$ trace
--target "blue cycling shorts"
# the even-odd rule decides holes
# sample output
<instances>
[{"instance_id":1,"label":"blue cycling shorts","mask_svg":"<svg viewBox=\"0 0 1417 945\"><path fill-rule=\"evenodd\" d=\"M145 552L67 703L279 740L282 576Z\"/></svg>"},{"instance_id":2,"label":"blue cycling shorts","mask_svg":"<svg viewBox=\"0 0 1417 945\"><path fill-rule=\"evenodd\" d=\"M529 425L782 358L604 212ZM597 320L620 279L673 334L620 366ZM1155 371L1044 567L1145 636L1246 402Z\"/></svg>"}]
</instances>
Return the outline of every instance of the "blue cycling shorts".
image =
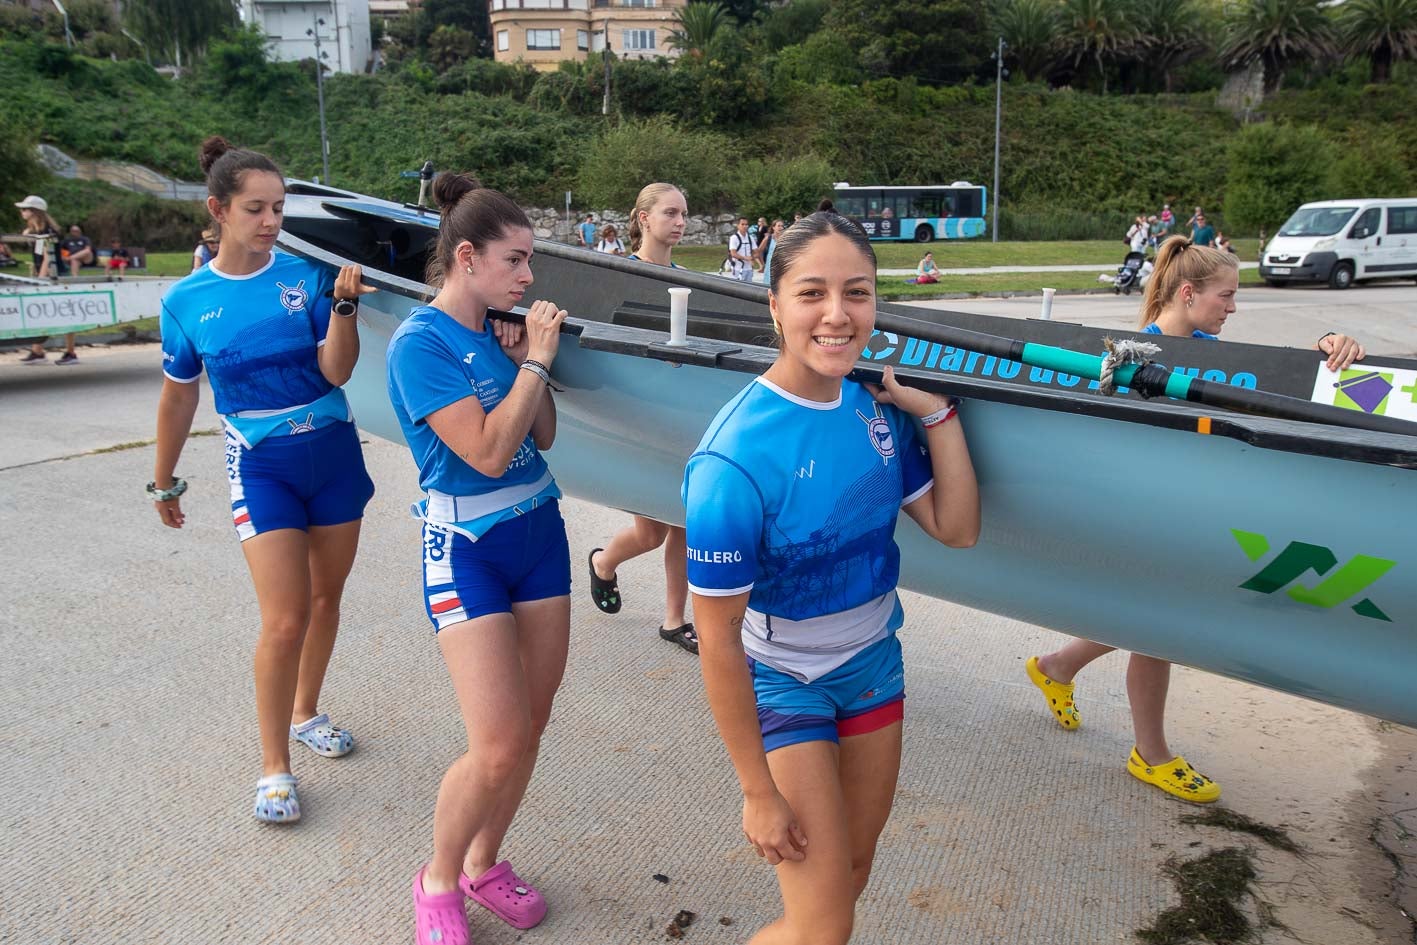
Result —
<instances>
[{"instance_id":1,"label":"blue cycling shorts","mask_svg":"<svg viewBox=\"0 0 1417 945\"><path fill-rule=\"evenodd\" d=\"M808 741L838 741L843 737L866 734L886 727L903 719L904 675L901 646L896 636L892 634L866 648L828 674L808 683L747 657L757 703L757 711L766 751Z\"/></svg>"},{"instance_id":2,"label":"blue cycling shorts","mask_svg":"<svg viewBox=\"0 0 1417 945\"><path fill-rule=\"evenodd\" d=\"M244 542L258 534L285 528L306 530L310 527L337 525L361 519L375 487L366 470L356 427L352 422L337 422L307 433L265 438L253 448L244 447L228 433L226 440L226 466L230 484L232 516L239 539Z\"/></svg>"},{"instance_id":3,"label":"blue cycling shorts","mask_svg":"<svg viewBox=\"0 0 1417 945\"><path fill-rule=\"evenodd\" d=\"M498 523L475 541L433 522L423 522L424 607L436 633L448 626L491 614L512 612L512 604L570 595L571 584L570 557L564 522L555 498L538 502L534 509Z\"/></svg>"}]
</instances>

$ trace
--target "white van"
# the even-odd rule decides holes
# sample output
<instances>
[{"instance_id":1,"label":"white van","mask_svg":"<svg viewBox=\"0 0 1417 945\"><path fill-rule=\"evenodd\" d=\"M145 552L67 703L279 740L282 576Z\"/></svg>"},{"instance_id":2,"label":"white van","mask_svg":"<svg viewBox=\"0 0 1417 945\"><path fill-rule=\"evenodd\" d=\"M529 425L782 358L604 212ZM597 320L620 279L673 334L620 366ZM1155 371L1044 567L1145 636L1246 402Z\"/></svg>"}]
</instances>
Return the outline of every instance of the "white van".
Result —
<instances>
[{"instance_id":1,"label":"white van","mask_svg":"<svg viewBox=\"0 0 1417 945\"><path fill-rule=\"evenodd\" d=\"M1417 276L1417 198L1338 200L1303 204L1287 221L1261 253L1260 274L1270 286L1297 282L1326 282L1334 289L1347 289L1355 280Z\"/></svg>"}]
</instances>

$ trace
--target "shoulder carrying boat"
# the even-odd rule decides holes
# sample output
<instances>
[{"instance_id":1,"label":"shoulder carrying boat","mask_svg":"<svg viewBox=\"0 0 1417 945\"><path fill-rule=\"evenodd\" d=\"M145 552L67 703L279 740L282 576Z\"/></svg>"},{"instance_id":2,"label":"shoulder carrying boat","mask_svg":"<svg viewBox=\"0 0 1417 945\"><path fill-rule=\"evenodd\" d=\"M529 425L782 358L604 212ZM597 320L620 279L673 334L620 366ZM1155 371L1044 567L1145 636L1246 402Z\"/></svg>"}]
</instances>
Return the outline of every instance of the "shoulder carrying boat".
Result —
<instances>
[{"instance_id":1,"label":"shoulder carrying boat","mask_svg":"<svg viewBox=\"0 0 1417 945\"><path fill-rule=\"evenodd\" d=\"M1417 718L1417 562L1417 439L1399 419L1417 417L1417 361L1371 358L1335 379L1312 351L1161 338L1167 393L1209 386L1238 400L1263 390L1317 403L1313 417L1361 422L1370 429L1258 417L1125 392L1106 398L1080 373L1023 363L1033 350L1103 351L1105 331L1076 325L1015 320L881 304L878 327L857 374L868 381L893 363L907 382L967 399L962 415L983 499L983 532L976 548L960 551L939 546L901 518L902 586L967 605L1411 725ZM547 458L566 493L670 522L683 522L679 491L685 461L718 408L774 361L764 287L624 260L538 239L531 297L553 299L572 313L553 371L559 412L558 438ZM378 292L361 300L361 359L347 388L361 427L397 442L403 439L386 394L384 353L394 328L431 291L422 281L426 250L436 234L437 212L295 181L287 205L283 249L331 267L358 262ZM669 345L667 287L692 288L689 343ZM1029 337L993 354L938 339L959 330Z\"/></svg>"}]
</instances>

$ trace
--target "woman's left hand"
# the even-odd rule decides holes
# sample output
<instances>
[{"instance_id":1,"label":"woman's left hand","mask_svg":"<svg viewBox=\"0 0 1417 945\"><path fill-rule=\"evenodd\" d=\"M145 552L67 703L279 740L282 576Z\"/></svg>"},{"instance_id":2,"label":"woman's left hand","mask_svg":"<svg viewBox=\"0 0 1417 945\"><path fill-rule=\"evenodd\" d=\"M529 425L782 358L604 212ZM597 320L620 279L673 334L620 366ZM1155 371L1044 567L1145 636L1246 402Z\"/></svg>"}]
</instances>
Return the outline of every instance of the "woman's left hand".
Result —
<instances>
[{"instance_id":1,"label":"woman's left hand","mask_svg":"<svg viewBox=\"0 0 1417 945\"><path fill-rule=\"evenodd\" d=\"M879 386L868 384L868 388L879 403L893 404L910 414L918 418L926 417L948 407L948 401L946 397L903 385L896 379L893 367L888 365L884 369L883 384Z\"/></svg>"},{"instance_id":2,"label":"woman's left hand","mask_svg":"<svg viewBox=\"0 0 1417 945\"><path fill-rule=\"evenodd\" d=\"M1366 353L1364 347L1354 339L1342 334L1335 333L1326 336L1317 343L1318 350L1327 355L1327 368L1331 371L1337 372L1350 366L1354 361L1362 360Z\"/></svg>"},{"instance_id":3,"label":"woman's left hand","mask_svg":"<svg viewBox=\"0 0 1417 945\"><path fill-rule=\"evenodd\" d=\"M333 293L334 299L356 299L361 296L378 290L362 283L362 268L358 265L347 265L342 267L335 281Z\"/></svg>"},{"instance_id":4,"label":"woman's left hand","mask_svg":"<svg viewBox=\"0 0 1417 945\"><path fill-rule=\"evenodd\" d=\"M514 363L519 365L526 360L528 354L529 342L524 325L520 323L491 319L494 334L503 350Z\"/></svg>"}]
</instances>

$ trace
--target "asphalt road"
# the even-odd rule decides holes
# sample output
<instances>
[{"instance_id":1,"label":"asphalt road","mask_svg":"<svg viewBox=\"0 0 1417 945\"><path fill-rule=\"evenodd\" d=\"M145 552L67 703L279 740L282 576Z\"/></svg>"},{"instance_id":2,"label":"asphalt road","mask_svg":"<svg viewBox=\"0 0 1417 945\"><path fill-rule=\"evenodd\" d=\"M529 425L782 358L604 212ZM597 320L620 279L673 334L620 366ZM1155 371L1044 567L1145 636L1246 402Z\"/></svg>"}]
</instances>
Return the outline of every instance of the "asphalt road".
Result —
<instances>
[{"instance_id":1,"label":"asphalt road","mask_svg":"<svg viewBox=\"0 0 1417 945\"><path fill-rule=\"evenodd\" d=\"M259 616L230 521L218 436L191 439L179 468L192 483L184 531L162 529L140 489L150 475L160 352L149 346L84 352L77 368L21 367L13 354L0 359L0 567L8 585L0 609L0 759L0 943L384 943L412 941L409 879L428 854L433 800L443 769L464 744L451 691L419 602L418 533L406 510L417 493L415 470L405 448L369 437L364 450L379 491L369 508L323 706L357 734L357 751L339 762L295 754L306 818L291 829L260 826L248 814L258 761L249 664ZM1119 654L1093 667L1080 693L1087 717L1083 731L1062 733L1023 674L1023 659L1061 642L1051 631L906 593L908 690L905 759L898 797L859 916L856 942L1064 945L1124 944L1178 898L1163 864L1239 843L1258 847L1259 896L1294 933L1266 929L1258 941L1394 945L1412 940L1388 894L1396 869L1369 838L1379 817L1402 827L1417 737L1360 716L1179 668L1171 691L1173 743L1225 786L1226 807L1287 828L1306 851L1298 858L1221 829L1182 823L1191 809L1132 780L1122 768L1132 739ZM476 941L608 945L665 941L666 922L681 908L700 914L685 942L741 943L779 907L772 875L742 843L738 788L706 708L696 661L654 634L661 567L650 556L624 566L625 611L606 618L587 601L580 563L626 516L571 499L565 503L575 574L571 662L532 788L505 851L546 892L552 912L541 928L519 934L473 910ZM197 426L216 426L206 397Z\"/></svg>"}]
</instances>

